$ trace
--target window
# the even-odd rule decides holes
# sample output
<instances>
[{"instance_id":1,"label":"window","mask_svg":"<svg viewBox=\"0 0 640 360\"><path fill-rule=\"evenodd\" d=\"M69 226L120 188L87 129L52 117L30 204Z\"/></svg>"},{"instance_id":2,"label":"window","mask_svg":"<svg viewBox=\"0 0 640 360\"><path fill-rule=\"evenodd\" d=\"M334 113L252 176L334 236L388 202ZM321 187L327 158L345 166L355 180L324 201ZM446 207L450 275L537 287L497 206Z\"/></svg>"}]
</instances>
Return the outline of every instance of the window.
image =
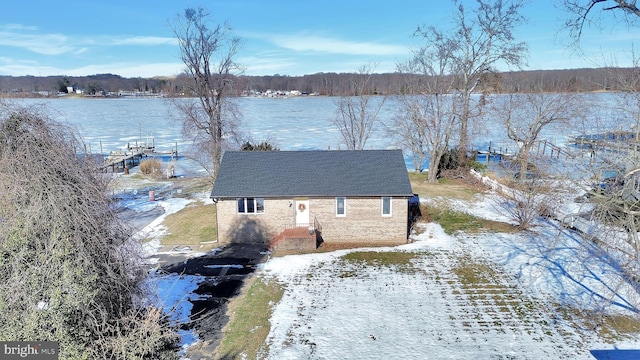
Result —
<instances>
[{"instance_id":1,"label":"window","mask_svg":"<svg viewBox=\"0 0 640 360\"><path fill-rule=\"evenodd\" d=\"M256 212L259 213L264 213L264 198L255 198L256 207Z\"/></svg>"},{"instance_id":2,"label":"window","mask_svg":"<svg viewBox=\"0 0 640 360\"><path fill-rule=\"evenodd\" d=\"M342 217L346 216L346 199L343 197L337 197L336 200L336 216Z\"/></svg>"},{"instance_id":3,"label":"window","mask_svg":"<svg viewBox=\"0 0 640 360\"><path fill-rule=\"evenodd\" d=\"M237 198L237 209L238 213L243 214L247 214L264 213L264 198Z\"/></svg>"},{"instance_id":4,"label":"window","mask_svg":"<svg viewBox=\"0 0 640 360\"><path fill-rule=\"evenodd\" d=\"M382 197L381 200L381 210L382 216L392 216L392 198L390 197Z\"/></svg>"}]
</instances>

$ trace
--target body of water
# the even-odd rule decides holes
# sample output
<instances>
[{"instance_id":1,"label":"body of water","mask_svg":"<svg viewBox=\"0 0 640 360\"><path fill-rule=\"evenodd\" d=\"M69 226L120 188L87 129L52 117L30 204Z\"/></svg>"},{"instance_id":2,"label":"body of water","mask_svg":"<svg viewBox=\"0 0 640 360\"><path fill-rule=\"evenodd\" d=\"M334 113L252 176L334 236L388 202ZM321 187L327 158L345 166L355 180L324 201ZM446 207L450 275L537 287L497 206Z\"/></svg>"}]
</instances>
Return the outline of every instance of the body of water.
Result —
<instances>
[{"instance_id":1,"label":"body of water","mask_svg":"<svg viewBox=\"0 0 640 360\"><path fill-rule=\"evenodd\" d=\"M186 150L188 143L181 136L181 124L171 116L172 107L168 100L160 98L119 98L115 99L87 98L60 98L56 99L27 99L17 101L29 104L46 104L48 113L54 118L68 123L76 127L92 153L107 153L125 148L128 143L132 144L153 141L159 151L167 151L178 145L179 152ZM308 96L289 98L239 98L238 103L242 116L241 131L244 139L249 139L254 142L268 141L282 150L307 150L346 149L339 131L331 122L336 116L336 98ZM587 118L591 120L577 122L570 126L564 125L547 128L540 137L562 146L569 136L601 132L610 129L627 128L637 121L631 116L627 122L620 111L604 105L613 103L614 94L586 94L585 101L599 104ZM388 128L391 124L397 104L393 98L388 98L379 114L378 121L365 148L378 149L401 148L400 141L388 135ZM487 119L484 126L473 127L474 149L485 149L490 145L494 148L515 149L517 145L507 139L505 130L500 119ZM410 153L404 151L410 168Z\"/></svg>"}]
</instances>

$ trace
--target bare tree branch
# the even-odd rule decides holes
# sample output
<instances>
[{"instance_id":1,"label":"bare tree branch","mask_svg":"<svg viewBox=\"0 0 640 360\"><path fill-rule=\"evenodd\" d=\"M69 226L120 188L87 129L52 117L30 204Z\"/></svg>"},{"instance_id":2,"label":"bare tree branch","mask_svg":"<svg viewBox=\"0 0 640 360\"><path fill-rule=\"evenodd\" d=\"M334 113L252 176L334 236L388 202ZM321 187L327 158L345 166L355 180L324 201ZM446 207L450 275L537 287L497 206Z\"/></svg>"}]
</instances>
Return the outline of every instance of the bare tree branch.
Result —
<instances>
[{"instance_id":1,"label":"bare tree branch","mask_svg":"<svg viewBox=\"0 0 640 360\"><path fill-rule=\"evenodd\" d=\"M458 110L459 124L459 147L464 159L469 143L469 122L480 113L476 111L482 103L473 103L472 97L487 74L496 72L498 66L511 66L520 67L524 62L527 49L525 42L517 42L514 37L513 31L526 20L520 13L524 4L521 0L477 0L477 7L468 13L462 1L454 0L457 10L452 18L453 29L439 29L432 26L418 28L414 35L423 38L426 43L416 56L421 57L420 53L436 47L440 57L447 57L445 73L455 77L455 91L461 95L462 102Z\"/></svg>"},{"instance_id":2,"label":"bare tree branch","mask_svg":"<svg viewBox=\"0 0 640 360\"><path fill-rule=\"evenodd\" d=\"M376 89L370 88L371 75L374 69L370 65L359 68L352 83L353 91L353 96L342 96L335 102L337 114L333 121L334 125L339 129L343 139L349 150L360 150L364 149L374 127L377 123L377 118L380 111L386 100L386 96L374 98Z\"/></svg>"},{"instance_id":3,"label":"bare tree branch","mask_svg":"<svg viewBox=\"0 0 640 360\"><path fill-rule=\"evenodd\" d=\"M551 94L539 92L537 93L511 94L495 97L491 107L494 118L501 119L509 139L515 142L517 149L516 159L518 171L517 175L521 180L526 178L530 162L538 160L539 156L535 152L536 146L540 141L542 131L549 131L553 129L566 128L583 117L584 113L580 95L575 93L555 93Z\"/></svg>"},{"instance_id":4,"label":"bare tree branch","mask_svg":"<svg viewBox=\"0 0 640 360\"><path fill-rule=\"evenodd\" d=\"M564 24L564 28L568 30L575 45L579 44L582 37L585 25L591 25L600 26L600 18L595 13L599 6L601 11L611 12L615 17L615 13L620 12L625 16L625 23L630 24L635 23L640 16L640 10L637 5L637 0L563 0L561 6L569 13L569 17Z\"/></svg>"},{"instance_id":5,"label":"bare tree branch","mask_svg":"<svg viewBox=\"0 0 640 360\"><path fill-rule=\"evenodd\" d=\"M416 170L421 170L425 152L429 154L429 172L428 181L433 182L437 180L439 162L441 158L449 148L458 128L457 109L460 105L460 99L457 95L453 94L454 78L446 74L447 65L449 60L446 56L441 56L442 52L447 51L447 46L442 46L433 51L423 51L409 63L399 65L399 71L409 74L423 73L426 77L419 79L410 76L407 82L408 94L398 98L399 109L394 117L390 132L402 142L405 147L409 147L414 155L414 166ZM409 95L419 93L421 95Z\"/></svg>"},{"instance_id":6,"label":"bare tree branch","mask_svg":"<svg viewBox=\"0 0 640 360\"><path fill-rule=\"evenodd\" d=\"M241 115L233 100L237 75L242 74L242 68L234 60L241 47L241 40L233 35L230 27L227 23L210 26L210 15L202 8L187 8L183 15L177 17L172 26L181 51L181 56L188 78L185 86L190 95L197 99L173 99L174 106L182 116L184 136L193 140L198 150L202 150L207 147L206 152L211 161L210 166L206 166L213 178L216 176L226 143L234 139Z\"/></svg>"}]
</instances>

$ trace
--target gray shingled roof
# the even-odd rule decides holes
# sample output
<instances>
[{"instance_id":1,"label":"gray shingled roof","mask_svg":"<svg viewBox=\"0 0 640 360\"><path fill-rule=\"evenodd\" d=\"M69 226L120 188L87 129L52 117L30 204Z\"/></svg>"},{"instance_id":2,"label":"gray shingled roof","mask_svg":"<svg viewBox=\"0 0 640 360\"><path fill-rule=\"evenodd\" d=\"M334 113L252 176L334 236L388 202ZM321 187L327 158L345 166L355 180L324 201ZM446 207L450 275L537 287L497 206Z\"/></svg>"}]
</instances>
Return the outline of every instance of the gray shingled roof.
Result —
<instances>
[{"instance_id":1,"label":"gray shingled roof","mask_svg":"<svg viewBox=\"0 0 640 360\"><path fill-rule=\"evenodd\" d=\"M211 198L262 197L322 196L412 196L412 191L405 163L401 150L354 150L343 151L275 151L271 152L229 151L225 152L216 180L211 193Z\"/></svg>"}]
</instances>

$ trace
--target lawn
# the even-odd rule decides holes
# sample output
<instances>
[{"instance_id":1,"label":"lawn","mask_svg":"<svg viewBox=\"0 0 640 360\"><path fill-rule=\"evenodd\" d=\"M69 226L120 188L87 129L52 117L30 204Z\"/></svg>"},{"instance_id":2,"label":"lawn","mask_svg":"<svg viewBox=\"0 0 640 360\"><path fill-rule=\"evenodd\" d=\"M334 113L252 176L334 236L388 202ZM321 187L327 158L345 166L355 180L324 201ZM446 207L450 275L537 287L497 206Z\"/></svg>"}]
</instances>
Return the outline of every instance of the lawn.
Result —
<instances>
[{"instance_id":1,"label":"lawn","mask_svg":"<svg viewBox=\"0 0 640 360\"><path fill-rule=\"evenodd\" d=\"M197 245L216 240L217 236L216 227L216 215L215 206L208 204L206 205L201 202L196 202L186 206L185 208L176 213L168 215L165 219L163 223L168 229L168 234L160 239L161 245Z\"/></svg>"},{"instance_id":2,"label":"lawn","mask_svg":"<svg viewBox=\"0 0 640 360\"><path fill-rule=\"evenodd\" d=\"M516 227L509 223L476 217L468 213L451 208L451 201L464 202L473 202L478 201L478 195L483 194L486 190L482 185L466 182L461 179L439 179L437 183L427 183L427 174L421 174L409 171L409 176L414 193L420 194L421 199L429 199L428 204L421 203L422 222L437 222L442 226L447 234L452 234L458 231L476 233L485 231L494 232L511 232L516 231Z\"/></svg>"},{"instance_id":3,"label":"lawn","mask_svg":"<svg viewBox=\"0 0 640 360\"><path fill-rule=\"evenodd\" d=\"M228 312L231 316L231 320L223 330L224 338L220 345L216 350L216 358L227 359L239 359L243 358L254 359L260 358L261 350L264 350L265 340L270 330L270 318L272 314L273 304L280 301L284 292L280 284L274 279L269 279L259 276L255 276L248 281L240 296L231 301Z\"/></svg>"},{"instance_id":4,"label":"lawn","mask_svg":"<svg viewBox=\"0 0 640 360\"><path fill-rule=\"evenodd\" d=\"M424 198L440 198L455 199L467 201L473 200L476 195L484 190L483 188L478 185L473 185L465 182L459 179L439 179L437 183L431 183L427 182L427 174L413 172L409 172L409 178L412 186L413 192L418 194Z\"/></svg>"}]
</instances>

